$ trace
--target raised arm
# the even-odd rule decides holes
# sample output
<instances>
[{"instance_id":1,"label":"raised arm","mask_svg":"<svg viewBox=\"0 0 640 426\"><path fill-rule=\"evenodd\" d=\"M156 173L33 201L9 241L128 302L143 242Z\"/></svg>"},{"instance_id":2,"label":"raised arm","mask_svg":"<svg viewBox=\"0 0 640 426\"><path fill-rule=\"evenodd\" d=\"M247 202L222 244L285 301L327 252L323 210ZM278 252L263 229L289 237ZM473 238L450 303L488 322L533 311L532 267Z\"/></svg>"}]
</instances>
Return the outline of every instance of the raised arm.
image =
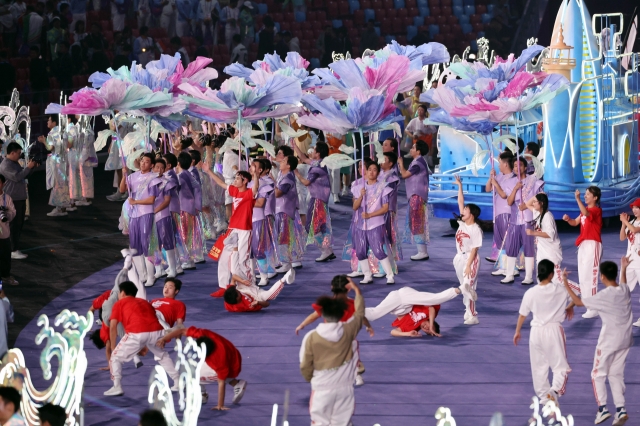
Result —
<instances>
[{"instance_id":1,"label":"raised arm","mask_svg":"<svg viewBox=\"0 0 640 426\"><path fill-rule=\"evenodd\" d=\"M584 305L581 300L574 292L571 288L568 281L568 273L566 269L566 267L563 271L562 278L563 276L563 282L568 294L572 301L575 306L584 306Z\"/></svg>"},{"instance_id":2,"label":"raised arm","mask_svg":"<svg viewBox=\"0 0 640 426\"><path fill-rule=\"evenodd\" d=\"M630 260L628 256L623 256L621 259L621 269L620 284L627 284L627 278L626 273L629 263L630 265Z\"/></svg>"},{"instance_id":3,"label":"raised arm","mask_svg":"<svg viewBox=\"0 0 640 426\"><path fill-rule=\"evenodd\" d=\"M211 168L211 164L207 161L207 162L203 164L203 169L207 175L209 175L211 178L217 185L226 190L228 186L224 181L224 180L214 173Z\"/></svg>"},{"instance_id":4,"label":"raised arm","mask_svg":"<svg viewBox=\"0 0 640 426\"><path fill-rule=\"evenodd\" d=\"M580 210L581 214L586 217L589 217L590 214L583 203L580 197L580 190L576 188L575 195L576 201Z\"/></svg>"},{"instance_id":5,"label":"raised arm","mask_svg":"<svg viewBox=\"0 0 640 426\"><path fill-rule=\"evenodd\" d=\"M464 197L462 189L462 183L461 179L459 175L454 175L455 179L454 184L458 186L458 191L457 198L459 210L460 215L461 215L464 209Z\"/></svg>"},{"instance_id":6,"label":"raised arm","mask_svg":"<svg viewBox=\"0 0 640 426\"><path fill-rule=\"evenodd\" d=\"M412 174L412 173L406 170L403 163L400 158L397 162L397 163L401 177L405 179L413 175Z\"/></svg>"},{"instance_id":7,"label":"raised arm","mask_svg":"<svg viewBox=\"0 0 640 426\"><path fill-rule=\"evenodd\" d=\"M297 157L304 163L307 164L311 164L312 160L299 148L297 143L293 142L295 143L292 144Z\"/></svg>"},{"instance_id":8,"label":"raised arm","mask_svg":"<svg viewBox=\"0 0 640 426\"><path fill-rule=\"evenodd\" d=\"M300 172L296 169L294 172L294 173L299 181L305 186L309 186L311 183L311 181L303 177Z\"/></svg>"}]
</instances>

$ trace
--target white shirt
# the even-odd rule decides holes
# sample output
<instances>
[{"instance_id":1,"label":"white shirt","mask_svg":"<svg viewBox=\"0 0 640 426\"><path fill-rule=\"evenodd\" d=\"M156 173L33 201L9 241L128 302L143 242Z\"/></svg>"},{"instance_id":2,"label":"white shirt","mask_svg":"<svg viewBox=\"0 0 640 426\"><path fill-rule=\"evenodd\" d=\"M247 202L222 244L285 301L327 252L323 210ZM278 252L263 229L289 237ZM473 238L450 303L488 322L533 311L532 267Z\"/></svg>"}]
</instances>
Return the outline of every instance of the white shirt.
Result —
<instances>
[{"instance_id":1,"label":"white shirt","mask_svg":"<svg viewBox=\"0 0 640 426\"><path fill-rule=\"evenodd\" d=\"M215 0L205 1L207 0L200 0L200 8L202 12L204 20L210 20L212 11L214 10L218 2Z\"/></svg>"},{"instance_id":2,"label":"white shirt","mask_svg":"<svg viewBox=\"0 0 640 426\"><path fill-rule=\"evenodd\" d=\"M469 226L462 221L458 221L459 227L455 235L457 254L469 254L473 248L481 248L483 235L481 228L475 223Z\"/></svg>"},{"instance_id":3,"label":"white shirt","mask_svg":"<svg viewBox=\"0 0 640 426\"><path fill-rule=\"evenodd\" d=\"M637 269L640 268L640 256L637 254L640 249L640 233L631 233L627 228L626 232L627 242L628 242L626 255L630 257L631 262L629 268ZM638 222L634 221L630 223L635 226L638 225Z\"/></svg>"},{"instance_id":4,"label":"white shirt","mask_svg":"<svg viewBox=\"0 0 640 426\"><path fill-rule=\"evenodd\" d=\"M539 223L540 212L536 211L533 214L533 218L536 222L536 229L549 235L549 238L540 237L536 237L537 251L537 263L544 259L550 260L555 265L561 264L562 260L562 253L561 242L557 234L557 230L553 214L549 211L546 212L542 220L542 223Z\"/></svg>"},{"instance_id":5,"label":"white shirt","mask_svg":"<svg viewBox=\"0 0 640 426\"><path fill-rule=\"evenodd\" d=\"M625 284L621 284L617 287L608 287L592 296L582 300L584 304L588 309L597 311L602 321L602 328L598 340L597 349L609 351L610 352L628 348L633 345L632 325L633 321L629 287Z\"/></svg>"},{"instance_id":6,"label":"white shirt","mask_svg":"<svg viewBox=\"0 0 640 426\"><path fill-rule=\"evenodd\" d=\"M223 156L222 169L223 176L226 184L231 184L235 178L236 172L242 169L238 168L239 164L239 160L238 156L235 152L231 151L226 151ZM236 166L236 169L232 168Z\"/></svg>"},{"instance_id":7,"label":"white shirt","mask_svg":"<svg viewBox=\"0 0 640 426\"><path fill-rule=\"evenodd\" d=\"M569 297L564 285L553 282L543 285L537 285L527 290L524 296L519 310L519 314L526 317L529 313L533 313L533 318L530 324L533 327L541 327L550 324L558 324L563 322L566 316L565 310L568 305Z\"/></svg>"},{"instance_id":8,"label":"white shirt","mask_svg":"<svg viewBox=\"0 0 640 426\"><path fill-rule=\"evenodd\" d=\"M424 119L420 119L419 117L415 117L410 121L405 130L410 132L416 137L435 133L436 130L435 127L430 125L428 126L424 124Z\"/></svg>"}]
</instances>

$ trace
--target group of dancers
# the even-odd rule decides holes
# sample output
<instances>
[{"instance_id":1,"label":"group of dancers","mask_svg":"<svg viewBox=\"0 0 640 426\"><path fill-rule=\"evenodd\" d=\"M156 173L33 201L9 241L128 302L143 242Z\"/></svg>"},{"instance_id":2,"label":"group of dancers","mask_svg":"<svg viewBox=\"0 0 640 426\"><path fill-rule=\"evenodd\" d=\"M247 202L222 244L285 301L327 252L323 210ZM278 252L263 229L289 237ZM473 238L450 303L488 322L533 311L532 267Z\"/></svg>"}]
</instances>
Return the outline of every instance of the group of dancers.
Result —
<instances>
[{"instance_id":1,"label":"group of dancers","mask_svg":"<svg viewBox=\"0 0 640 426\"><path fill-rule=\"evenodd\" d=\"M329 156L329 146L320 140L305 153L295 144L278 146L275 157L246 159L242 153L228 149L221 158L216 147L193 144L189 150L161 155L145 151L134 164L138 171L125 170L118 192L128 194L121 220L130 242L123 271L112 288L94 302L93 309L102 309L103 328L94 335L94 341L106 345L114 385L105 395L122 395L122 363L132 360L139 367L140 358L148 349L174 380L178 376L163 346L172 339L190 335L207 348L206 367L202 375L202 383L219 382L218 402L213 409L224 409L225 382L234 388L234 404L243 397L247 382L240 379L241 356L232 343L208 329L185 328L186 306L175 299L182 286L177 276L203 262L206 254L218 261L218 288L211 296L221 297L228 312L254 312L269 306L286 285L293 283L307 246L315 245L319 252L316 263L336 260L329 205L333 182L332 173L323 162ZM398 159L396 139L388 139L382 142L382 161L366 159L355 164L356 178L351 184L353 216L342 258L349 261L351 272L333 277L330 296L318 298L310 315L296 328L297 333L321 317L325 322L306 334L300 351L301 373L312 384L311 415L313 424L347 424L355 409L353 385L363 385L364 365L360 362L356 335L363 323L373 336L372 322L390 313L396 316L390 335L396 337L441 336L436 318L442 304L462 295L465 310L463 321L465 325L478 325L477 292L483 234L480 225L480 207L464 201L463 178L455 175L459 213L455 238L456 254L452 262L460 285L439 293L420 292L408 286L391 292L379 305L366 308L359 287L352 279L361 275L360 284L371 284L374 277L386 277L387 284L394 284L403 241L417 246L413 261L428 260L429 226L427 144L420 140L410 149L411 163L407 169ZM592 376L598 407L597 424L611 416L606 407L605 378L609 378L616 406L615 425L622 425L628 417L624 405L624 364L631 340L631 315L629 295L640 277L637 219L640 215L640 199L632 205L633 217L622 215L621 239L628 239L628 257L623 258L620 284L616 284L617 266L611 262L600 263L602 216L599 187L588 187L582 202L580 190L575 195L581 214L576 218L563 217L571 226L581 226L578 240L578 283L571 282L562 268L562 248L542 180L538 179L526 159L505 150L499 157L499 175L492 171L485 189L494 193L495 215L493 249L489 260L495 263L493 275L504 276L500 283L513 284L520 252L524 252L525 285L533 285L536 264L538 284L525 293L513 342L517 344L525 317L533 312L530 351L534 388L542 402L555 401L564 393L569 370L562 321L573 316L573 305L588 307L583 318L602 317L604 327L598 343ZM403 237L397 223L399 182L404 179L408 201ZM164 297L147 303L145 289L166 274ZM268 289L264 289L277 274L285 274ZM598 278L607 286L603 292L597 292ZM555 375L551 385L546 378L550 367ZM204 242L216 238L210 251ZM354 301L347 297L348 291L357 293Z\"/></svg>"}]
</instances>

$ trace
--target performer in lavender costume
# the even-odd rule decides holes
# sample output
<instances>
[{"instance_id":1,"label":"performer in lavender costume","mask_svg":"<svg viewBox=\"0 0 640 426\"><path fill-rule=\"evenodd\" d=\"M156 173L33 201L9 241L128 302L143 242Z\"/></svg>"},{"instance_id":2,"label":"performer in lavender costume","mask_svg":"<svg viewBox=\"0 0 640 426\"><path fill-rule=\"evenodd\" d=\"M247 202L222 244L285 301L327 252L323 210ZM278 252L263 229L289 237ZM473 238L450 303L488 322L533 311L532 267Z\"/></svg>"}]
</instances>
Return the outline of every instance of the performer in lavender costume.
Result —
<instances>
[{"instance_id":1,"label":"performer in lavender costume","mask_svg":"<svg viewBox=\"0 0 640 426\"><path fill-rule=\"evenodd\" d=\"M177 184L175 181L164 176L166 164L165 160L161 159L157 159L154 167L154 172L158 173L161 180L158 190L158 195L155 200L154 207L155 235L151 237L150 252L156 253L156 271L155 278L159 278L165 275L162 265L162 257L161 250L165 250L168 267L166 274L170 277L176 277L175 235L176 231L170 209L172 195L171 195Z\"/></svg>"},{"instance_id":2,"label":"performer in lavender costume","mask_svg":"<svg viewBox=\"0 0 640 426\"><path fill-rule=\"evenodd\" d=\"M328 204L331 190L331 186L329 174L327 167L320 165L321 161L329 155L329 148L327 144L323 142L317 142L312 154L312 158L308 158L305 154L301 152L297 145L293 144L299 158L304 162L310 165L306 178L296 169L295 173L300 183L308 188L311 197L308 203L305 228L307 234L306 245L315 244L320 250L321 254L319 258L315 259L316 262L326 262L337 258L333 252L332 241L333 243L330 214Z\"/></svg>"},{"instance_id":3,"label":"performer in lavender costume","mask_svg":"<svg viewBox=\"0 0 640 426\"><path fill-rule=\"evenodd\" d=\"M180 221L180 212L181 214L179 192L180 186L178 176L175 169L177 166L177 159L175 155L171 153L166 153L163 157L166 163L166 170L163 176L172 182L171 190L169 191L171 198L169 209L173 221L174 239L176 247L173 252L176 266L176 275L183 274L183 271L180 260L181 255L187 256L185 246L178 228ZM168 274L168 270L164 272Z\"/></svg>"},{"instance_id":4,"label":"performer in lavender costume","mask_svg":"<svg viewBox=\"0 0 640 426\"><path fill-rule=\"evenodd\" d=\"M493 197L494 217L493 242L491 256L486 258L490 262L495 263L499 256L500 252L503 248L504 239L508 228L511 212L511 208L507 202L507 198L511 193L518 180L516 176L513 172L513 167L515 159L510 152L506 151L499 155L499 165L500 175L496 175L492 168L490 177L486 183L485 192L491 192L495 190ZM503 269L492 273L494 275L504 275Z\"/></svg>"},{"instance_id":5,"label":"performer in lavender costume","mask_svg":"<svg viewBox=\"0 0 640 426\"><path fill-rule=\"evenodd\" d=\"M265 225L268 226L268 231L272 237L275 247L275 252L274 256L268 256L267 259L268 263L267 276L270 279L277 275L276 269L279 264L279 260L277 247L276 216L276 195L274 189L268 196L265 203L264 213L266 220ZM264 171L261 180L263 180L275 189L276 183L272 176L272 163L268 160L263 160Z\"/></svg>"},{"instance_id":6,"label":"performer in lavender costume","mask_svg":"<svg viewBox=\"0 0 640 426\"><path fill-rule=\"evenodd\" d=\"M419 261L429 259L427 247L429 239L428 206L427 208L429 184L429 170L426 162L423 157L427 155L429 151L427 143L423 141L419 140L410 148L410 154L413 159L408 170L405 170L402 162L398 162L401 177L405 179L406 190L408 202L404 241L408 243L415 243L418 249L418 253L412 256L410 260Z\"/></svg>"},{"instance_id":7,"label":"performer in lavender costume","mask_svg":"<svg viewBox=\"0 0 640 426\"><path fill-rule=\"evenodd\" d=\"M132 259L139 277L146 281L144 286L150 286L155 283L154 264L145 258L149 255L149 244L154 222L154 205L155 199L158 195L158 187L161 182L156 173L151 171L155 161L155 156L150 153L144 153L138 162L140 170L128 176L120 185L120 192L125 193L129 188L129 232L130 248L135 249L138 254Z\"/></svg>"},{"instance_id":8,"label":"performer in lavender costume","mask_svg":"<svg viewBox=\"0 0 640 426\"><path fill-rule=\"evenodd\" d=\"M499 282L506 284L514 282L514 269L517 256L521 246L524 248L525 262L525 277L521 284L526 285L533 284L533 277L535 262L535 237L526 234L527 229L533 230L533 214L526 206L526 202L538 193L543 192L544 182L538 179L536 175L526 175L528 161L520 156L518 167L520 177L513 189L507 200L511 208L511 212L509 230L506 235L505 248L507 257L506 264L505 278Z\"/></svg>"},{"instance_id":9,"label":"performer in lavender costume","mask_svg":"<svg viewBox=\"0 0 640 426\"><path fill-rule=\"evenodd\" d=\"M182 170L178 175L179 183L180 187L179 194L181 212L178 227L181 237L184 243L185 251L181 258L183 270L190 270L195 269L195 260L200 258L203 254L204 239L202 234L202 230L198 218L198 212L197 207L201 207L197 196L200 195L198 184L195 177L189 170L191 166L192 160L191 156L185 152L181 152L178 157L178 162Z\"/></svg>"},{"instance_id":10,"label":"performer in lavender costume","mask_svg":"<svg viewBox=\"0 0 640 426\"><path fill-rule=\"evenodd\" d=\"M57 116L53 115L48 118L47 127L51 130L46 138L41 136L38 140L44 143L47 149L52 152L46 161L47 189L51 189L49 204L55 208L46 216L65 216L69 214L65 211L70 205L69 187L67 171L67 149L65 141L64 132L61 134L61 128L57 122Z\"/></svg>"},{"instance_id":11,"label":"performer in lavender costume","mask_svg":"<svg viewBox=\"0 0 640 426\"><path fill-rule=\"evenodd\" d=\"M194 247L194 261L197 265L205 262L204 257L207 253L206 246L206 242L202 220L203 204L203 186L199 171L197 167L201 160L201 156L199 152L195 150L190 150L189 154L192 160L190 168L188 170L192 175L196 183L193 188L194 190L194 196L196 212L196 224L200 229L201 236L200 240L200 244L198 247Z\"/></svg>"},{"instance_id":12,"label":"performer in lavender costume","mask_svg":"<svg viewBox=\"0 0 640 426\"><path fill-rule=\"evenodd\" d=\"M380 166L376 163L370 163L366 169L365 182L352 185L353 205L354 215L358 215L362 220L356 220L356 224L353 228L353 244L364 278L360 283L365 284L371 283L373 279L368 260L368 251L370 248L374 255L386 272L387 284L394 284L394 276L391 262L385 250L388 243L385 224L385 216L389 208L389 199L392 189L383 182L378 181Z\"/></svg>"},{"instance_id":13,"label":"performer in lavender costume","mask_svg":"<svg viewBox=\"0 0 640 426\"><path fill-rule=\"evenodd\" d=\"M392 256L396 262L403 259L401 245L398 239L397 214L397 204L398 190L400 181L398 173L397 161L398 157L393 151L383 152L385 160L380 166L381 170L378 180L387 184L392 191L389 196L389 210L385 215L385 228L392 252ZM380 277L384 276L384 271L381 270L373 276ZM396 263L394 262L392 266L394 266L394 275L398 274Z\"/></svg>"},{"instance_id":14,"label":"performer in lavender costume","mask_svg":"<svg viewBox=\"0 0 640 426\"><path fill-rule=\"evenodd\" d=\"M296 182L293 170L295 170L298 164L298 159L293 156L286 156L280 163L280 173L275 190L276 200L276 222L278 253L281 266L275 270L279 273L285 273L292 267L293 262L300 262L304 253L304 231L298 210L298 196L296 188Z\"/></svg>"},{"instance_id":15,"label":"performer in lavender costume","mask_svg":"<svg viewBox=\"0 0 640 426\"><path fill-rule=\"evenodd\" d=\"M254 159L250 169L251 175L260 175L258 193L257 193L253 209L252 222L251 257L255 260L261 278L257 286L264 286L268 285L269 279L269 272L275 273L275 267L278 261L277 256L275 235L269 224L269 220L265 210L269 200L274 192L275 184L271 178L267 176L266 166L267 160ZM272 200L275 204L275 195Z\"/></svg>"}]
</instances>

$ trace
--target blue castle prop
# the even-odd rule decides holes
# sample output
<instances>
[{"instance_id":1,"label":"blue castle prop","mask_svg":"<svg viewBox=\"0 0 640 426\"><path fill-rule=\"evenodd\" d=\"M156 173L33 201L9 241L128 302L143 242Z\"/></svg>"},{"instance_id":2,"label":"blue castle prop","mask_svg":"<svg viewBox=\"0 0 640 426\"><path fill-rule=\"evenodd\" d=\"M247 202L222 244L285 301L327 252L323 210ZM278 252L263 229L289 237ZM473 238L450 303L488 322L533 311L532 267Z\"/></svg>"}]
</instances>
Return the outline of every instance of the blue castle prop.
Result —
<instances>
[{"instance_id":1,"label":"blue castle prop","mask_svg":"<svg viewBox=\"0 0 640 426\"><path fill-rule=\"evenodd\" d=\"M544 167L545 192L549 195L550 207L558 218L565 214L576 217L579 212L574 196L575 189L583 190L594 184L602 189L602 204L604 217L611 217L630 210L629 204L640 195L639 155L640 83L640 53L625 52L621 42L624 25L622 14L590 15L582 0L565 0L558 11L552 38L552 46L544 50L537 62L528 64L528 70L563 73L572 83L568 89L561 93L540 109L519 114L495 130L493 139L508 133L526 142L536 141L542 144L541 156ZM460 174L463 178L466 201L478 204L482 209L482 219L489 220L493 217L492 194L483 191L492 166L497 170L497 160L500 150L492 146L495 158L493 166L489 161L478 169L471 164L474 155L488 146L480 136L460 133L450 128L440 127L438 134L440 165L431 179L430 201L437 217L451 218L451 212L457 212L455 187L449 183L453 180L453 174Z\"/></svg>"}]
</instances>

